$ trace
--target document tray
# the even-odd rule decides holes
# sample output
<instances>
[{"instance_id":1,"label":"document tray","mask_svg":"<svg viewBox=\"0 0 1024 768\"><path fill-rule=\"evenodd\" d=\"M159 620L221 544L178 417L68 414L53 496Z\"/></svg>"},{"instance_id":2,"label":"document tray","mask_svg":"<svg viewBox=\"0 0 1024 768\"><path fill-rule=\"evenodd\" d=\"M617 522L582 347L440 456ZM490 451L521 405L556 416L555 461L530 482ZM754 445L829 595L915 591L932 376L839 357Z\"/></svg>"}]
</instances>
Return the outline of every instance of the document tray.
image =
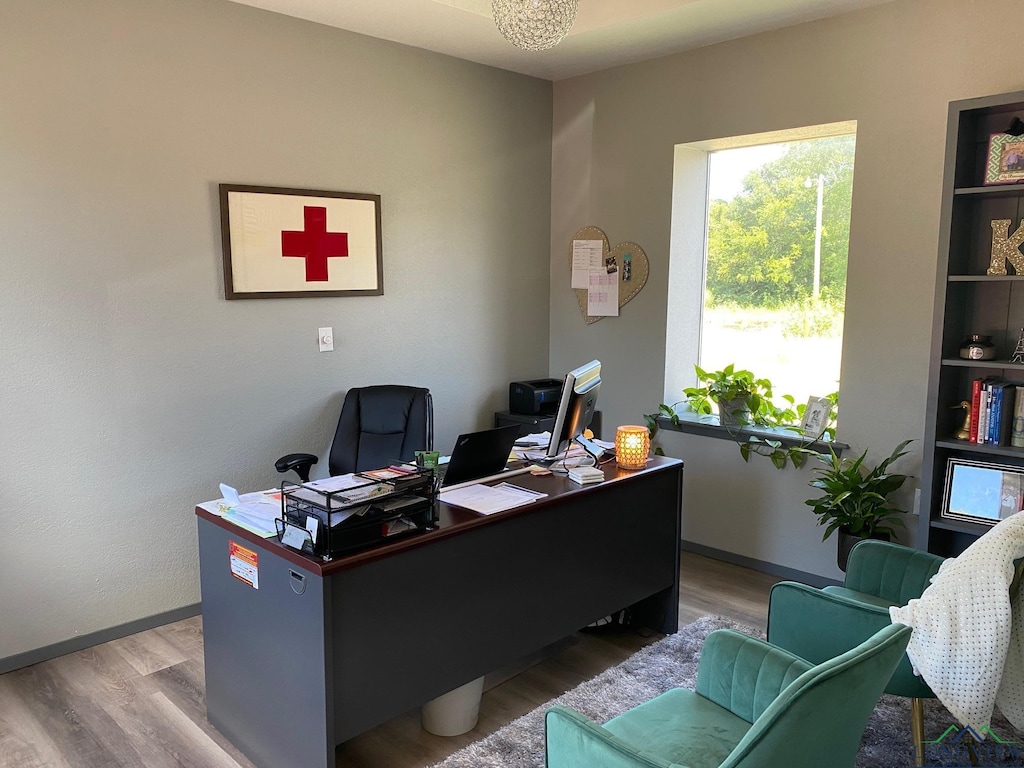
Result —
<instances>
[{"instance_id":1,"label":"document tray","mask_svg":"<svg viewBox=\"0 0 1024 768\"><path fill-rule=\"evenodd\" d=\"M433 529L436 523L435 478L432 471L422 471L391 480L370 481L352 488L335 491L322 491L308 484L282 483L282 515L276 521L278 540L297 550L329 560L334 557L399 537Z\"/></svg>"}]
</instances>

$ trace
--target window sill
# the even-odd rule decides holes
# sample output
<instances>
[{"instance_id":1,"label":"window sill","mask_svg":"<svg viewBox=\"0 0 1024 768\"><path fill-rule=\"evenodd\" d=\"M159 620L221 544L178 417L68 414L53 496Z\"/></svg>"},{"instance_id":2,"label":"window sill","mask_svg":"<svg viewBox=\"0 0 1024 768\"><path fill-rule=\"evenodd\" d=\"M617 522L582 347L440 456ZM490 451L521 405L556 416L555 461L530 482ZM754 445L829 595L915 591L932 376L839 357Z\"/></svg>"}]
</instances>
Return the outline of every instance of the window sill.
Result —
<instances>
[{"instance_id":1,"label":"window sill","mask_svg":"<svg viewBox=\"0 0 1024 768\"><path fill-rule=\"evenodd\" d=\"M734 442L744 442L740 438L758 437L762 439L778 441L786 448L801 446L817 453L827 454L830 448L839 456L850 446L836 441L822 440L805 443L801 435L787 430L752 427L743 427L736 433L720 425L718 415L699 415L689 411L685 411L677 414L679 424L674 424L667 417L657 417L659 430L679 432L718 439L730 440Z\"/></svg>"}]
</instances>

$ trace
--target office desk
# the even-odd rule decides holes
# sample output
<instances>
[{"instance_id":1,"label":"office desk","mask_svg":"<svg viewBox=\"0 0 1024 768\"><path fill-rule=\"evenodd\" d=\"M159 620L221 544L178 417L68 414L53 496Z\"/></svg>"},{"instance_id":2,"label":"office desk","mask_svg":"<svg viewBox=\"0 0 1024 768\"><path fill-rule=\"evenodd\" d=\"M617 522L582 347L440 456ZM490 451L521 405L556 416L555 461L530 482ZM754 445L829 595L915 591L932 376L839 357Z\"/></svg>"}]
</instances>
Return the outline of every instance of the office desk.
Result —
<instances>
[{"instance_id":1,"label":"office desk","mask_svg":"<svg viewBox=\"0 0 1024 768\"><path fill-rule=\"evenodd\" d=\"M607 464L605 483L580 487L562 477L518 475L513 482L550 494L532 504L487 517L441 504L439 528L325 563L246 532L197 507L208 719L261 768L334 768L335 745L469 681L525 657L599 619L631 605L635 621L669 634L677 629L682 461L654 457L646 470L627 472ZM228 550L233 542L257 554L258 589L230 575Z\"/></svg>"}]
</instances>

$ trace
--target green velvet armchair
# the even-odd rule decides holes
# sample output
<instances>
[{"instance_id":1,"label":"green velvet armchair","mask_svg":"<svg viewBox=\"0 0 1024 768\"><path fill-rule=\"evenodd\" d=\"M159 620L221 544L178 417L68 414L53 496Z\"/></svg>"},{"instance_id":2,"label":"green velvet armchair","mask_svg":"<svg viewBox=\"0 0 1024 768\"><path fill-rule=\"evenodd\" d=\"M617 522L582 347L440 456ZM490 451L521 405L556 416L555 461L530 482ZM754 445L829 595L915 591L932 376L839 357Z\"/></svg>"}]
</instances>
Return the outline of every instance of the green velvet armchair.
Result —
<instances>
[{"instance_id":1,"label":"green velvet armchair","mask_svg":"<svg viewBox=\"0 0 1024 768\"><path fill-rule=\"evenodd\" d=\"M814 663L830 658L852 647L890 623L889 606L905 605L912 599L920 597L945 559L939 556L893 543L875 540L866 540L856 544L850 554L844 585L819 589L793 582L780 582L773 587L769 603L768 641ZM934 698L934 694L925 682L914 674L909 659L905 655L885 688L885 693L911 698L911 729L917 765L923 765L924 698ZM1011 595L1017 594L1024 579L1024 559L1015 562L1016 576L1010 588Z\"/></svg>"},{"instance_id":2,"label":"green velvet armchair","mask_svg":"<svg viewBox=\"0 0 1024 768\"><path fill-rule=\"evenodd\" d=\"M553 706L546 714L546 768L763 768L770 765L791 768L852 768L867 720L906 648L912 630L905 626L889 625L850 651L815 666L770 644L730 630L717 630L705 640L695 690L673 689L601 725L564 706Z\"/></svg>"},{"instance_id":3,"label":"green velvet armchair","mask_svg":"<svg viewBox=\"0 0 1024 768\"><path fill-rule=\"evenodd\" d=\"M912 598L919 598L942 563L944 558L925 552L885 541L865 540L857 544L850 553L844 586L831 586L820 589L793 582L780 582L773 587L769 603L768 637L770 642L815 664L844 652L890 624L889 606L906 605ZM923 698L934 698L932 691L914 672L905 654L885 688L885 693L911 698L911 728L918 764L923 765Z\"/></svg>"}]
</instances>

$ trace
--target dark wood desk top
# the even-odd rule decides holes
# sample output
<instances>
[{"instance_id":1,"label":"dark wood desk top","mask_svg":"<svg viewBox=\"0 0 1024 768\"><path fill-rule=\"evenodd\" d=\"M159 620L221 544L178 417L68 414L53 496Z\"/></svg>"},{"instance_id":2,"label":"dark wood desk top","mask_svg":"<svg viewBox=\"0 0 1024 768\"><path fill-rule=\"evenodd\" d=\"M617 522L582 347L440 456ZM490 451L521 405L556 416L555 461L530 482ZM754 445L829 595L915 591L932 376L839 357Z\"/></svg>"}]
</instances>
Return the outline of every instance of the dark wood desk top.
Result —
<instances>
[{"instance_id":1,"label":"dark wood desk top","mask_svg":"<svg viewBox=\"0 0 1024 768\"><path fill-rule=\"evenodd\" d=\"M626 483L652 473L682 467L683 462L675 458L652 456L646 469L634 471L621 470L613 461L602 466L606 477L605 482L580 486L563 475L534 476L526 472L509 478L512 483L548 494L535 502L491 515L484 515L438 502L439 519L437 529L407 536L327 561L297 551L283 545L274 537L264 539L221 518L199 507L195 511L197 516L264 550L270 551L303 569L322 577L335 572L351 568L413 548L423 546L442 538L540 509L567 497L595 493L613 483Z\"/></svg>"}]
</instances>

